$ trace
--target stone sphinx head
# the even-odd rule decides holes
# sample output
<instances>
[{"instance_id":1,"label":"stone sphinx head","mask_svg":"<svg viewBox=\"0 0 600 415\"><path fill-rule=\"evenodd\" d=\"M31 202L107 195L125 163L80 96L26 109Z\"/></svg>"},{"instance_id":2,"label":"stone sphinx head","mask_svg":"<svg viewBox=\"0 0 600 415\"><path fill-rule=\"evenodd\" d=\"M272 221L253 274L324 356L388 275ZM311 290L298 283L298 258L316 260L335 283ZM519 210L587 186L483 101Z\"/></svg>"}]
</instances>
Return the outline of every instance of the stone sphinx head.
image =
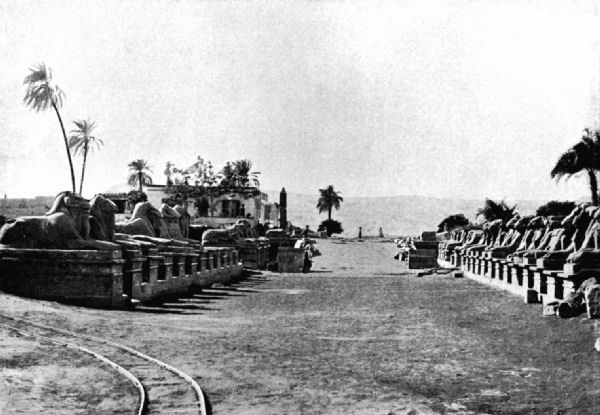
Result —
<instances>
[{"instance_id":1,"label":"stone sphinx head","mask_svg":"<svg viewBox=\"0 0 600 415\"><path fill-rule=\"evenodd\" d=\"M536 216L532 218L529 223L528 226L529 229L538 229L544 227L545 225L544 217L540 216Z\"/></svg>"},{"instance_id":2,"label":"stone sphinx head","mask_svg":"<svg viewBox=\"0 0 600 415\"><path fill-rule=\"evenodd\" d=\"M139 218L148 221L155 231L159 231L157 230L160 229L160 220L162 219L162 215L160 211L153 206L150 202L146 201L144 202L140 202L135 205L132 215L132 219L137 219Z\"/></svg>"},{"instance_id":3,"label":"stone sphinx head","mask_svg":"<svg viewBox=\"0 0 600 415\"><path fill-rule=\"evenodd\" d=\"M180 218L181 215L172 207L166 203L162 203L161 207L160 208L160 214L161 212L163 218L169 219Z\"/></svg>"},{"instance_id":4,"label":"stone sphinx head","mask_svg":"<svg viewBox=\"0 0 600 415\"><path fill-rule=\"evenodd\" d=\"M563 217L554 215L553 215L546 217L545 223L548 228L552 230L555 229L560 228L562 225Z\"/></svg>"},{"instance_id":5,"label":"stone sphinx head","mask_svg":"<svg viewBox=\"0 0 600 415\"><path fill-rule=\"evenodd\" d=\"M91 227L92 237L95 239L99 239L111 241L114 241L115 225L115 215L118 211L116 204L112 201L99 194L94 196L90 202L91 209L90 213L91 217Z\"/></svg>"},{"instance_id":6,"label":"stone sphinx head","mask_svg":"<svg viewBox=\"0 0 600 415\"><path fill-rule=\"evenodd\" d=\"M521 218L520 218L516 221L514 225L514 229L521 232L527 228L531 221L534 217L532 216L525 216Z\"/></svg>"},{"instance_id":7,"label":"stone sphinx head","mask_svg":"<svg viewBox=\"0 0 600 415\"><path fill-rule=\"evenodd\" d=\"M90 227L89 226L89 216L91 207L89 201L76 194L69 191L63 191L57 195L53 204L49 211L46 214L46 216L62 213L72 217L77 230L83 239L89 238Z\"/></svg>"},{"instance_id":8,"label":"stone sphinx head","mask_svg":"<svg viewBox=\"0 0 600 415\"><path fill-rule=\"evenodd\" d=\"M173 208L180 216L182 218L187 218L191 216L183 204L176 204Z\"/></svg>"},{"instance_id":9,"label":"stone sphinx head","mask_svg":"<svg viewBox=\"0 0 600 415\"><path fill-rule=\"evenodd\" d=\"M509 229L514 229L516 224L521 218L519 214L515 214L506 224L505 227Z\"/></svg>"}]
</instances>

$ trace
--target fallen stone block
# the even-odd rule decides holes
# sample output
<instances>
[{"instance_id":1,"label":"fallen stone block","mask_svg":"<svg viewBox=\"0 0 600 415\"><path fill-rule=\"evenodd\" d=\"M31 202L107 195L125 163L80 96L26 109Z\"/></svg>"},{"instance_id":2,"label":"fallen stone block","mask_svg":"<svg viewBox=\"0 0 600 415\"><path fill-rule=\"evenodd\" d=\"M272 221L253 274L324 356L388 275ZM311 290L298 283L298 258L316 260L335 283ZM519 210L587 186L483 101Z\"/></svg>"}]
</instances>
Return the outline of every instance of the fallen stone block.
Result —
<instances>
[{"instance_id":1,"label":"fallen stone block","mask_svg":"<svg viewBox=\"0 0 600 415\"><path fill-rule=\"evenodd\" d=\"M588 285L584 291L584 294L587 312L588 318L592 319L600 317L600 284L591 284L593 285Z\"/></svg>"},{"instance_id":2,"label":"fallen stone block","mask_svg":"<svg viewBox=\"0 0 600 415\"><path fill-rule=\"evenodd\" d=\"M455 278L462 278L464 277L464 273L461 271L456 271L452 272L452 277Z\"/></svg>"},{"instance_id":3,"label":"fallen stone block","mask_svg":"<svg viewBox=\"0 0 600 415\"><path fill-rule=\"evenodd\" d=\"M554 301L543 305L542 315L545 316L556 316L559 303L558 301Z\"/></svg>"}]
</instances>

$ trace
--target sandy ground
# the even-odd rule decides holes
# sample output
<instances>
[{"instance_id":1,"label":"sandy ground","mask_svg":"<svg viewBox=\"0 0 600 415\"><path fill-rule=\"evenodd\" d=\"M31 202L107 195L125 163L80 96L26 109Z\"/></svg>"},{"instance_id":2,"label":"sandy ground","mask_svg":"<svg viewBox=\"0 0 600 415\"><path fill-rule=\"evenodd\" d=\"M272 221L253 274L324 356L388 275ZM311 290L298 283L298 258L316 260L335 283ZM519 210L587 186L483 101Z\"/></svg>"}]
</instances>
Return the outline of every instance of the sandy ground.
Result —
<instances>
[{"instance_id":1,"label":"sandy ground","mask_svg":"<svg viewBox=\"0 0 600 415\"><path fill-rule=\"evenodd\" d=\"M130 408L136 403L135 392L129 383L87 355L48 343L44 344L32 338L22 336L16 332L0 328L0 414L131 414Z\"/></svg>"},{"instance_id":2,"label":"sandy ground","mask_svg":"<svg viewBox=\"0 0 600 415\"><path fill-rule=\"evenodd\" d=\"M392 257L396 250L392 243L323 241L318 244L323 256L317 257L311 274L254 274L242 283L228 287L216 287L188 299L158 307L145 307L135 312L93 310L0 295L0 311L112 339L136 348L178 367L195 377L209 396L214 414L600 414L600 356L592 347L599 332L594 322L581 318L566 320L541 316L541 305L525 305L519 297L464 279L452 279L448 274L417 278ZM11 384L12 400L32 400L36 405L57 407L65 396L72 396L73 403L63 413L76 413L76 405L98 406L87 396L70 392L68 382L81 376L76 371L100 372L97 363L72 365L64 358L64 377L45 378L54 389L52 393ZM0 385L34 377L39 369L27 363L49 352L48 348L2 333ZM102 386L106 402L127 398L113 394L117 385L108 379ZM8 401L0 395L0 405Z\"/></svg>"}]
</instances>

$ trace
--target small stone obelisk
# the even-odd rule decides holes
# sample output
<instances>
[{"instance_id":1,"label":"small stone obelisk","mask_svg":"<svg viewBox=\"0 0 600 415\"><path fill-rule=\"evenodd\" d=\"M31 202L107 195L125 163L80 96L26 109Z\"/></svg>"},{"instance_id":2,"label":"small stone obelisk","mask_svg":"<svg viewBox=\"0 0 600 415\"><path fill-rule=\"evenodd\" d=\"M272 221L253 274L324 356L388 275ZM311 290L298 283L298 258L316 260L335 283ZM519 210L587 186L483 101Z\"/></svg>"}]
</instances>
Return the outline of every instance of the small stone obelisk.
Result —
<instances>
[{"instance_id":1,"label":"small stone obelisk","mask_svg":"<svg viewBox=\"0 0 600 415\"><path fill-rule=\"evenodd\" d=\"M281 189L279 202L280 206L280 212L279 227L284 230L287 226L287 195L284 187Z\"/></svg>"}]
</instances>

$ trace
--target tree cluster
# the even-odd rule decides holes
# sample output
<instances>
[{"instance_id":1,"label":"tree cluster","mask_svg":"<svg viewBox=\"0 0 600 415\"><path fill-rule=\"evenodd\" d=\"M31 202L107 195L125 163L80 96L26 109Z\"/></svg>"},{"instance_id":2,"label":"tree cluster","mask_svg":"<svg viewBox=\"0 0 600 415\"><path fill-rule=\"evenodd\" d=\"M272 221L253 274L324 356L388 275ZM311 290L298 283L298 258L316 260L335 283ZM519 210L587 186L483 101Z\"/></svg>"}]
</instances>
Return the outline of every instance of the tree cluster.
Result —
<instances>
[{"instance_id":1,"label":"tree cluster","mask_svg":"<svg viewBox=\"0 0 600 415\"><path fill-rule=\"evenodd\" d=\"M500 219L506 222L512 218L517 212L516 209L517 205L510 206L506 204L504 200L497 202L486 198L485 203L483 208L478 209L477 213L477 217L482 216L486 221L490 222L495 220Z\"/></svg>"},{"instance_id":2,"label":"tree cluster","mask_svg":"<svg viewBox=\"0 0 600 415\"><path fill-rule=\"evenodd\" d=\"M333 234L339 234L343 233L342 223L332 219L328 219L323 221L319 224L318 229L319 232L323 231L327 231L327 236L331 236Z\"/></svg>"},{"instance_id":3,"label":"tree cluster","mask_svg":"<svg viewBox=\"0 0 600 415\"><path fill-rule=\"evenodd\" d=\"M536 216L566 216L570 214L576 206L575 202L569 201L551 201L539 207L536 211Z\"/></svg>"},{"instance_id":4,"label":"tree cluster","mask_svg":"<svg viewBox=\"0 0 600 415\"><path fill-rule=\"evenodd\" d=\"M446 230L451 230L457 228L466 226L470 224L470 221L466 218L464 214L455 214L447 217L441 222L438 225L438 232L442 232Z\"/></svg>"},{"instance_id":5,"label":"tree cluster","mask_svg":"<svg viewBox=\"0 0 600 415\"><path fill-rule=\"evenodd\" d=\"M596 174L600 169L600 130L592 130L586 127L579 142L562 154L550 174L552 178L559 180L564 177L568 178L572 176L576 176L582 173L587 173L591 195L592 204L597 206L599 204L598 191L598 183Z\"/></svg>"},{"instance_id":6,"label":"tree cluster","mask_svg":"<svg viewBox=\"0 0 600 415\"><path fill-rule=\"evenodd\" d=\"M319 190L319 198L316 206L319 213L328 212L328 219L322 222L321 223L318 228L319 231L327 231L327 236L344 232L340 222L331 219L332 209L339 210L343 198L340 196L341 192L335 190L333 185L330 185L325 188Z\"/></svg>"},{"instance_id":7,"label":"tree cluster","mask_svg":"<svg viewBox=\"0 0 600 415\"><path fill-rule=\"evenodd\" d=\"M59 109L61 108L65 100L65 93L52 81L52 70L43 63L30 68L30 74L23 80L26 87L26 91L24 99L24 104L37 112L46 110L50 108L54 110L59 122L63 137L70 169L72 192L76 194L76 183L71 150L74 154L83 156L79 193L82 193L88 154L94 148L99 149L103 144L102 140L92 135L92 132L96 126L95 122L88 120L74 120L75 127L70 133L70 137L68 138Z\"/></svg>"}]
</instances>

